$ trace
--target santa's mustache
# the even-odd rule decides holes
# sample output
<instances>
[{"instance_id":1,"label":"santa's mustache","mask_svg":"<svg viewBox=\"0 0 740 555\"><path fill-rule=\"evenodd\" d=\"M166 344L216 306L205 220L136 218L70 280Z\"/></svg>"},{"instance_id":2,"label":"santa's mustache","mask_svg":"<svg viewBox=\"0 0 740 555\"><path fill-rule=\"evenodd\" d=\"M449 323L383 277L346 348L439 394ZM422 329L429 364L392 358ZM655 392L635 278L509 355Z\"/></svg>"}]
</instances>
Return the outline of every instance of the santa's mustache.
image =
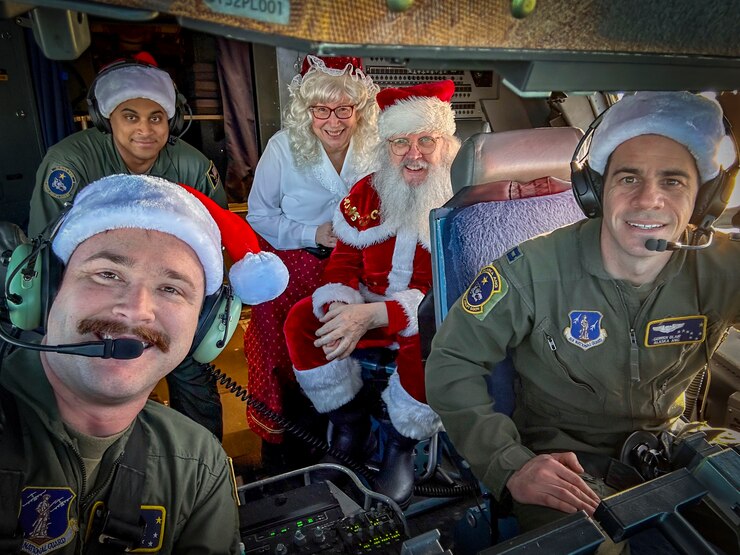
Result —
<instances>
[{"instance_id":1,"label":"santa's mustache","mask_svg":"<svg viewBox=\"0 0 740 555\"><path fill-rule=\"evenodd\" d=\"M141 341L157 348L164 353L169 352L171 342L171 338L168 334L147 328L142 326L130 327L120 322L99 319L87 318L80 321L77 326L77 332L82 335L91 333L101 336L109 335L113 337L123 335L133 335Z\"/></svg>"}]
</instances>

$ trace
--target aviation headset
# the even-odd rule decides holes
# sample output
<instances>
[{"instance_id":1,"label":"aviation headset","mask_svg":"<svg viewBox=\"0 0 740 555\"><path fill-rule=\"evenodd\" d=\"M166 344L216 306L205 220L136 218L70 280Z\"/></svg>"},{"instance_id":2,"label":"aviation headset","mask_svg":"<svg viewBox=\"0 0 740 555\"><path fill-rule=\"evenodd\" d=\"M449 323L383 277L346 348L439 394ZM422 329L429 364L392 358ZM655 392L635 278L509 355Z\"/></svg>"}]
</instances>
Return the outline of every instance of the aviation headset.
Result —
<instances>
[{"instance_id":1,"label":"aviation headset","mask_svg":"<svg viewBox=\"0 0 740 555\"><path fill-rule=\"evenodd\" d=\"M102 115L99 106L95 91L99 80L105 75L126 67L141 67L157 69L163 71L156 66L135 60L121 60L110 64L98 73L90 87L86 98L86 102L88 107L88 112L93 126L101 132L110 134L112 132L109 118ZM185 97L178 90L176 84L172 81L175 93L175 113L173 117L168 120L170 139L175 140L184 134L186 130L185 113L191 113Z\"/></svg>"},{"instance_id":2,"label":"aviation headset","mask_svg":"<svg viewBox=\"0 0 740 555\"><path fill-rule=\"evenodd\" d=\"M723 115L725 131L732 141L735 153L735 160L727 169L721 168L717 176L700 186L692 215L689 222L702 230L709 229L721 215L730 199L740 164L740 152L729 122ZM607 107L592 123L578 144L571 161L571 182L575 198L581 209L588 218L596 218L602 216L603 176L589 167L588 160L593 134L607 112Z\"/></svg>"},{"instance_id":3,"label":"aviation headset","mask_svg":"<svg viewBox=\"0 0 740 555\"><path fill-rule=\"evenodd\" d=\"M38 237L30 243L21 244L14 249L8 266L5 289L10 321L16 327L27 331L39 329L45 333L48 314L62 280L64 264L53 252L51 246L54 238L69 210L68 208ZM233 294L230 285L223 285L211 295L206 296L200 313L192 345L188 354L201 363L209 363L218 356L235 331L241 311L241 300Z\"/></svg>"}]
</instances>

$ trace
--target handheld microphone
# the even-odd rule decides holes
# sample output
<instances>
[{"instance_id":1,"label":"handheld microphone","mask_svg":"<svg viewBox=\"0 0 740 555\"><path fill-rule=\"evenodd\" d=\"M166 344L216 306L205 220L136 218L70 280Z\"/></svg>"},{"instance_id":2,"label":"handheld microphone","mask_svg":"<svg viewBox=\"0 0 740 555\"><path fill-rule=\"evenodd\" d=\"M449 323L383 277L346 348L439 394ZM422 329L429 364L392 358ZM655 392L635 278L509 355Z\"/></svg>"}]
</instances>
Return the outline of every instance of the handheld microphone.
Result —
<instances>
[{"instance_id":1,"label":"handheld microphone","mask_svg":"<svg viewBox=\"0 0 740 555\"><path fill-rule=\"evenodd\" d=\"M75 344L49 345L36 344L17 339L8 334L0 324L0 338L8 343L21 348L38 351L63 353L89 357L110 358L121 360L127 360L137 358L142 355L145 346L140 340L128 338L118 339L106 339L101 341L87 342Z\"/></svg>"},{"instance_id":2,"label":"handheld microphone","mask_svg":"<svg viewBox=\"0 0 740 555\"><path fill-rule=\"evenodd\" d=\"M681 250L700 250L709 247L712 243L714 233L712 229L708 235L708 240L704 243L700 245L689 245L678 242L669 241L662 239L648 239L645 243L645 248L652 251L661 252L668 250L672 251Z\"/></svg>"}]
</instances>

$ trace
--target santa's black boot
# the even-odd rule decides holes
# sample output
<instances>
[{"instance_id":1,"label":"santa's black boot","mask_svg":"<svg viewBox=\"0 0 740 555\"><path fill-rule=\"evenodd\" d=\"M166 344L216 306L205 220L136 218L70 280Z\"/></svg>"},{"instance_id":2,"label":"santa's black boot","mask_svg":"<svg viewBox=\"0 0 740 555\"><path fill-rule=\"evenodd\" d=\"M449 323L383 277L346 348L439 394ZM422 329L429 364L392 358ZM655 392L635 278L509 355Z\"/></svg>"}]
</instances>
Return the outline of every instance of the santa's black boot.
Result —
<instances>
[{"instance_id":1,"label":"santa's black boot","mask_svg":"<svg viewBox=\"0 0 740 555\"><path fill-rule=\"evenodd\" d=\"M389 425L385 428L387 433L383 456L379 473L374 483L374 490L391 498L402 508L406 508L410 501L413 491L415 476L414 466L415 458L414 449L419 441L400 434L393 426Z\"/></svg>"},{"instance_id":2,"label":"santa's black boot","mask_svg":"<svg viewBox=\"0 0 740 555\"><path fill-rule=\"evenodd\" d=\"M333 424L331 446L333 450L338 450L358 464L363 464L367 457L375 450L375 439L371 432L371 423L369 409L366 405L364 397L361 391L348 403L327 413L328 418ZM320 472L319 479L332 481L336 483L341 477L339 472ZM321 459L320 463L336 463L351 468L349 464L334 456L327 454Z\"/></svg>"}]
</instances>

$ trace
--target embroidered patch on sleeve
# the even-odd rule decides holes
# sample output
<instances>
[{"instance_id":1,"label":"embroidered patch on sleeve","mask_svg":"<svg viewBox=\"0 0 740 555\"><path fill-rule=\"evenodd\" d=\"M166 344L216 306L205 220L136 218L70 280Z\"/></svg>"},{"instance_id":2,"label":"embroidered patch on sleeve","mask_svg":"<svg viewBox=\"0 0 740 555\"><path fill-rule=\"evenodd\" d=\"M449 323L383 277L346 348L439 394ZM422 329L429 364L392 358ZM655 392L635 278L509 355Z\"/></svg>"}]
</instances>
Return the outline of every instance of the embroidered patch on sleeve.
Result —
<instances>
[{"instance_id":1,"label":"embroidered patch on sleeve","mask_svg":"<svg viewBox=\"0 0 740 555\"><path fill-rule=\"evenodd\" d=\"M213 191L221 185L220 175L213 161L210 161L209 170L205 173Z\"/></svg>"},{"instance_id":2,"label":"embroidered patch on sleeve","mask_svg":"<svg viewBox=\"0 0 740 555\"><path fill-rule=\"evenodd\" d=\"M494 306L505 296L508 291L508 284L500 275L494 266L490 265L484 267L464 294L461 299L461 303L463 310L477 317L478 319L483 320Z\"/></svg>"},{"instance_id":3,"label":"embroidered patch on sleeve","mask_svg":"<svg viewBox=\"0 0 740 555\"><path fill-rule=\"evenodd\" d=\"M44 183L44 189L46 193L55 198L63 199L69 197L74 190L77 183L77 177L71 170L63 166L55 166L50 171Z\"/></svg>"},{"instance_id":4,"label":"embroidered patch on sleeve","mask_svg":"<svg viewBox=\"0 0 740 555\"><path fill-rule=\"evenodd\" d=\"M140 517L144 524L144 529L141 541L140 540L138 547L128 551L132 553L151 553L160 551L162 546L166 519L166 510L163 506L141 505L140 510ZM88 537L96 530L100 523L95 520L105 513L105 504L101 501L97 501L94 505L91 513L87 531Z\"/></svg>"},{"instance_id":5,"label":"embroidered patch on sleeve","mask_svg":"<svg viewBox=\"0 0 740 555\"><path fill-rule=\"evenodd\" d=\"M699 343L704 341L706 335L707 317L703 315L690 315L688 316L674 317L651 321L647 324L644 343L646 347L657 347L669 345L676 345L694 343Z\"/></svg>"},{"instance_id":6,"label":"embroidered patch on sleeve","mask_svg":"<svg viewBox=\"0 0 740 555\"><path fill-rule=\"evenodd\" d=\"M62 487L25 487L21 494L21 510L19 520L20 527L23 532L23 543L20 552L36 555L41 555L57 550L70 543L73 539L79 528L77 520L71 516L72 502L76 496L70 488Z\"/></svg>"}]
</instances>

